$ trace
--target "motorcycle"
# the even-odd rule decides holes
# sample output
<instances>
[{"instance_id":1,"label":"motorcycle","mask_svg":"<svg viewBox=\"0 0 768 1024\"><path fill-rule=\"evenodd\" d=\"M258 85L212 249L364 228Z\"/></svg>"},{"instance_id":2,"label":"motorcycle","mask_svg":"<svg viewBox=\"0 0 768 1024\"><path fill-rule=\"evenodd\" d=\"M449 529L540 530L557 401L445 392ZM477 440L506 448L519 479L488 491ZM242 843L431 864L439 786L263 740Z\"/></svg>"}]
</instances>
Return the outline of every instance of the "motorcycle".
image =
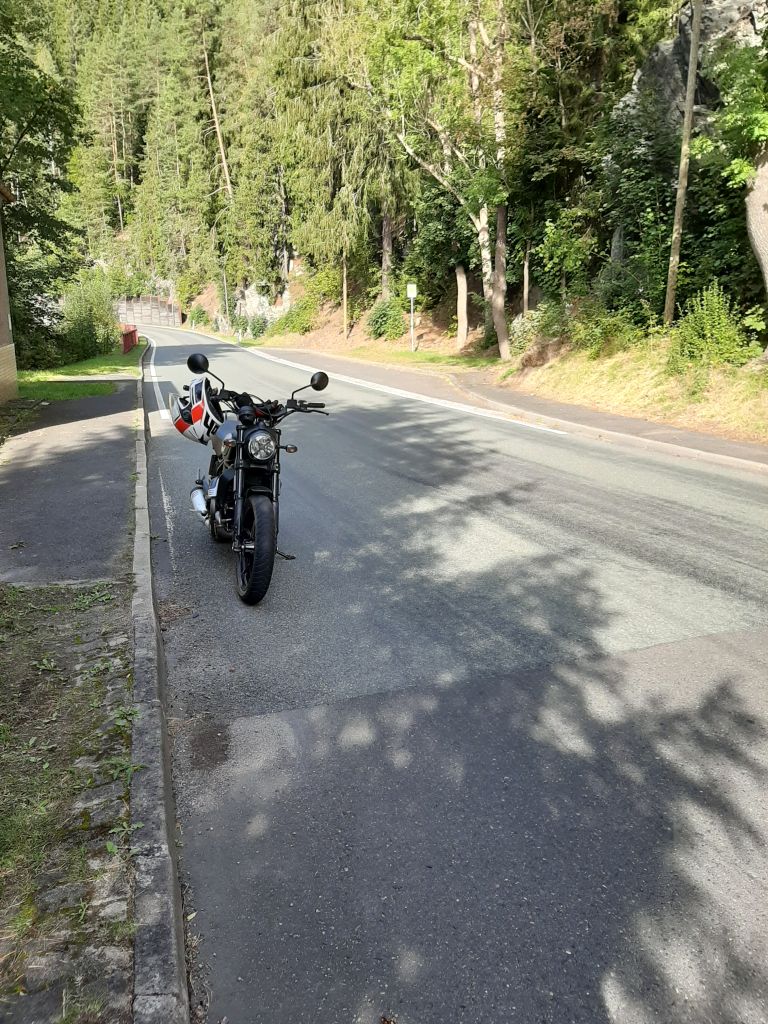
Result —
<instances>
[{"instance_id":1,"label":"motorcycle","mask_svg":"<svg viewBox=\"0 0 768 1024\"><path fill-rule=\"evenodd\" d=\"M235 558L237 593L244 603L254 605L263 599L269 589L276 555L288 560L295 558L278 550L280 476L280 451L292 454L298 451L296 445L282 445L280 424L293 413L319 413L327 416L324 403L296 399L297 393L311 388L316 391L323 391L330 381L323 371L314 372L309 384L295 390L284 403L226 389L223 380L210 370L208 358L203 353L192 353L186 364L196 376L184 389L189 396L171 396L170 411L176 429L186 438L213 447L208 477L199 477L190 495L193 510L199 513L208 526L214 541L231 543ZM206 375L213 377L222 387L214 388Z\"/></svg>"}]
</instances>

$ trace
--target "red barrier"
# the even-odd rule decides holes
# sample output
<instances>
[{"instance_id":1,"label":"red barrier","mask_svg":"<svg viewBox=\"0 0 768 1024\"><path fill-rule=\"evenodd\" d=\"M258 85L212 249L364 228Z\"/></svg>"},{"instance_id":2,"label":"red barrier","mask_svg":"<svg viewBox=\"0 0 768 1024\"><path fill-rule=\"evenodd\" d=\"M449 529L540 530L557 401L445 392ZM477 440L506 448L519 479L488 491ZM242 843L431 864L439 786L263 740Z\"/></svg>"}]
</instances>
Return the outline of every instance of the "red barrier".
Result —
<instances>
[{"instance_id":1,"label":"red barrier","mask_svg":"<svg viewBox=\"0 0 768 1024\"><path fill-rule=\"evenodd\" d=\"M138 344L138 332L135 325L121 324L122 336L122 348L123 354L127 353Z\"/></svg>"}]
</instances>

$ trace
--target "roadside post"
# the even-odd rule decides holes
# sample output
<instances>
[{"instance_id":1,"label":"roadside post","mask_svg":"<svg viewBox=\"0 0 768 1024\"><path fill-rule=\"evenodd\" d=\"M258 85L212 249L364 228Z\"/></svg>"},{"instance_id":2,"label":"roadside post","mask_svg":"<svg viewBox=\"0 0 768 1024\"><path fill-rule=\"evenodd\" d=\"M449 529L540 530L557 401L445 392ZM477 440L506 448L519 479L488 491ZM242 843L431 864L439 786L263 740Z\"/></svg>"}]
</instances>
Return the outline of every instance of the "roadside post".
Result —
<instances>
[{"instance_id":1,"label":"roadside post","mask_svg":"<svg viewBox=\"0 0 768 1024\"><path fill-rule=\"evenodd\" d=\"M416 283L407 283L406 294L410 302L410 328L411 352L415 352L415 328L414 305L415 298L417 297L417 287Z\"/></svg>"}]
</instances>

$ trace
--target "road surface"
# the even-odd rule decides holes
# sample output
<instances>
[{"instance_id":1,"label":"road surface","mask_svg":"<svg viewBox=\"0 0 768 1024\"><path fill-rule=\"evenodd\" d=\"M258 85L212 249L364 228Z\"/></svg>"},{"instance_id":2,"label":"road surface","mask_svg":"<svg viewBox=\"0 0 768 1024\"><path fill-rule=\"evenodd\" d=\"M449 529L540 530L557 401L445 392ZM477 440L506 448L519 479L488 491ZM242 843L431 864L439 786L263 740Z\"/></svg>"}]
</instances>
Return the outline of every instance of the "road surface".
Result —
<instances>
[{"instance_id":1,"label":"road surface","mask_svg":"<svg viewBox=\"0 0 768 1024\"><path fill-rule=\"evenodd\" d=\"M284 459L280 542L297 560L277 563L270 593L255 609L235 597L231 551L214 543L189 509L188 492L209 454L181 438L157 410L150 413L150 488L156 579L163 622L183 869L196 944L195 993L210 995L209 1021L233 1024L471 1024L647 1024L756 1024L768 1020L768 699L768 556L765 478L477 416L332 379L324 396L333 417L292 417L283 434L300 452ZM202 349L227 385L282 399L309 374L223 343L153 327L155 380L144 387L148 410L189 379L185 355Z\"/></svg>"}]
</instances>

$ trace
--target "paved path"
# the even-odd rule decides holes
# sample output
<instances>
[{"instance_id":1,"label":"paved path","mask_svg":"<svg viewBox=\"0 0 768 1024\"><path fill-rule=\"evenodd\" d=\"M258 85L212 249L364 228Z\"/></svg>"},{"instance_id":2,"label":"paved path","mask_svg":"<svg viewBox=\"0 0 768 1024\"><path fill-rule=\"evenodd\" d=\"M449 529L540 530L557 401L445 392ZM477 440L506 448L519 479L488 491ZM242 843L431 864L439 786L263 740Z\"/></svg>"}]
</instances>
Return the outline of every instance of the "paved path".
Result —
<instances>
[{"instance_id":1,"label":"paved path","mask_svg":"<svg viewBox=\"0 0 768 1024\"><path fill-rule=\"evenodd\" d=\"M0 518L0 581L38 584L109 577L125 568L124 558L132 545L133 473L135 453L136 388L134 381L119 384L115 393L52 403L41 409L30 430L8 440L0 449L0 483L4 513Z\"/></svg>"},{"instance_id":2,"label":"paved path","mask_svg":"<svg viewBox=\"0 0 768 1024\"><path fill-rule=\"evenodd\" d=\"M234 596L232 553L214 544L188 507L188 491L208 452L183 440L157 412L151 414L150 480L158 592L163 618L184 868L211 999L210 1021L234 1024L378 1024L383 1015L402 1024L608 1024L756 1024L768 1020L768 699L768 557L765 480L758 476L472 415L333 380L324 396L334 416L289 419L285 434L301 451L285 459L280 543L298 559L277 565L271 591L261 606L247 609ZM282 398L307 374L222 343L155 328L155 368L161 400L190 377L183 360L190 350L205 349L216 372L232 386Z\"/></svg>"}]
</instances>

